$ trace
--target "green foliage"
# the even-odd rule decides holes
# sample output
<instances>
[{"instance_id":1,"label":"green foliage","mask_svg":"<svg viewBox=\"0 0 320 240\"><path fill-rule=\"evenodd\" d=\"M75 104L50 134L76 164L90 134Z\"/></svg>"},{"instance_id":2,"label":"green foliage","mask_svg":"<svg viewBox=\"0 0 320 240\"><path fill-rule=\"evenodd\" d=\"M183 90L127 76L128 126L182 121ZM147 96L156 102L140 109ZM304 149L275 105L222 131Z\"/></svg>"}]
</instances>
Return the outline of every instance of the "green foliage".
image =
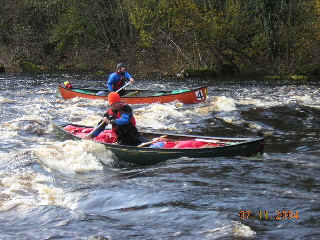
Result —
<instances>
[{"instance_id":1,"label":"green foliage","mask_svg":"<svg viewBox=\"0 0 320 240\"><path fill-rule=\"evenodd\" d=\"M35 64L31 62L25 61L24 61L20 63L20 66L23 72L32 73L36 73L41 72L41 68Z\"/></svg>"},{"instance_id":2,"label":"green foliage","mask_svg":"<svg viewBox=\"0 0 320 240\"><path fill-rule=\"evenodd\" d=\"M250 0L246 1L238 0L97 0L14 0L10 1L0 0L0 43L10 51L12 64L27 59L37 64L53 62L54 66L63 60L62 67L68 62L79 69L89 68L101 61L101 66L113 65L121 59L145 63L152 62L157 66L165 65L166 68L179 72L183 69L213 69L219 73L225 66L246 71L264 67L274 74L284 74L296 73L320 60L318 55L319 45L319 1L295 0ZM154 60L136 59L140 56Z\"/></svg>"},{"instance_id":3,"label":"green foliage","mask_svg":"<svg viewBox=\"0 0 320 240\"><path fill-rule=\"evenodd\" d=\"M292 75L289 77L293 80L308 80L308 77L303 75Z\"/></svg>"},{"instance_id":4,"label":"green foliage","mask_svg":"<svg viewBox=\"0 0 320 240\"><path fill-rule=\"evenodd\" d=\"M281 76L279 75L266 75L264 78L264 79L269 80L280 80L281 78Z\"/></svg>"},{"instance_id":5,"label":"green foliage","mask_svg":"<svg viewBox=\"0 0 320 240\"><path fill-rule=\"evenodd\" d=\"M97 76L106 76L106 73L104 71L98 70L100 71L96 71L95 74Z\"/></svg>"},{"instance_id":6,"label":"green foliage","mask_svg":"<svg viewBox=\"0 0 320 240\"><path fill-rule=\"evenodd\" d=\"M215 70L213 69L201 68L203 69L186 69L184 73L183 72L184 77L215 77L217 74Z\"/></svg>"},{"instance_id":7,"label":"green foliage","mask_svg":"<svg viewBox=\"0 0 320 240\"><path fill-rule=\"evenodd\" d=\"M4 64L0 63L0 73L4 73L6 71L5 68Z\"/></svg>"},{"instance_id":8,"label":"green foliage","mask_svg":"<svg viewBox=\"0 0 320 240\"><path fill-rule=\"evenodd\" d=\"M77 14L77 10L74 5L70 5L66 10L60 17L60 19L58 23L54 26L50 40L52 42L56 42L57 44L56 50L62 52L66 51L70 48L77 47L79 47L81 37L84 33L84 30L82 25L81 24L81 20Z\"/></svg>"}]
</instances>

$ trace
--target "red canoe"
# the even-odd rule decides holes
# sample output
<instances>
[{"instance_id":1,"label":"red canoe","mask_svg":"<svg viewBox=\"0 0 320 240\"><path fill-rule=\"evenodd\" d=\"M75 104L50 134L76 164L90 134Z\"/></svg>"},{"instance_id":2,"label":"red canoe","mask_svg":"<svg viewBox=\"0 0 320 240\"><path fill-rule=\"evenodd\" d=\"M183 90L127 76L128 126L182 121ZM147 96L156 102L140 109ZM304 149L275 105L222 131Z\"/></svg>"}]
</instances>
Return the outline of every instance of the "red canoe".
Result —
<instances>
[{"instance_id":1,"label":"red canoe","mask_svg":"<svg viewBox=\"0 0 320 240\"><path fill-rule=\"evenodd\" d=\"M121 100L129 104L141 104L162 103L166 103L174 101L179 101L185 104L192 104L202 102L206 100L207 96L207 86L197 88L193 89L186 89L166 91L145 90L137 89L130 89L126 90L126 94L123 96L121 96ZM66 88L62 86L59 86L59 90L61 95L64 99L69 99L77 97L91 99L96 99L107 100L107 93L103 97L96 94L102 91L99 89L77 88Z\"/></svg>"}]
</instances>

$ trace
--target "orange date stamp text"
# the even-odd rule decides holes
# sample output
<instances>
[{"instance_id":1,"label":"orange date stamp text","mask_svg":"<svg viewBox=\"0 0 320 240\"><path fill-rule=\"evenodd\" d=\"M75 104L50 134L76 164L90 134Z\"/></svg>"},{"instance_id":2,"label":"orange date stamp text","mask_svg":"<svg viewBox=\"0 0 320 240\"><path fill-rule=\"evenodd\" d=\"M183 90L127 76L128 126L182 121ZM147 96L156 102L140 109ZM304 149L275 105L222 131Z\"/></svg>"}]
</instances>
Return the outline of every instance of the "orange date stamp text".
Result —
<instances>
[{"instance_id":1,"label":"orange date stamp text","mask_svg":"<svg viewBox=\"0 0 320 240\"><path fill-rule=\"evenodd\" d=\"M271 211L265 210L261 210L261 209L255 212L252 211L247 209L242 209L244 210L240 210L238 214L241 220L247 220L251 218L253 218L261 220L272 220L276 221L285 220L298 220L299 218L299 213L298 211L286 210L285 209L281 210Z\"/></svg>"}]
</instances>

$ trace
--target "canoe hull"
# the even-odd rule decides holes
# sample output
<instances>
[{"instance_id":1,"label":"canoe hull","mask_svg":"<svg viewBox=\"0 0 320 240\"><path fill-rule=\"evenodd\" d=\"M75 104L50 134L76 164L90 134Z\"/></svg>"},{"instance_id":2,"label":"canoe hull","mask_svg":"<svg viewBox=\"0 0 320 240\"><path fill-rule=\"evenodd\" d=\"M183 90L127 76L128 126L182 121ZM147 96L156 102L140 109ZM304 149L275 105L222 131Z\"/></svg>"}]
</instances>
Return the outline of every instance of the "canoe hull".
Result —
<instances>
[{"instance_id":1,"label":"canoe hull","mask_svg":"<svg viewBox=\"0 0 320 240\"><path fill-rule=\"evenodd\" d=\"M162 162L171 159L175 159L183 157L196 158L210 158L221 157L244 156L251 156L264 153L264 139L259 137L255 138L214 138L219 141L230 142L240 142L231 145L213 148L183 149L170 149L128 146L115 144L99 143L102 144L116 156L118 160L140 165L147 165ZM166 134L171 138L181 139L198 138L211 140L215 137L209 137L190 135ZM79 140L80 138L63 129L64 127L70 124L55 124L56 128L66 137ZM140 132L142 135L151 138L165 134L163 133Z\"/></svg>"},{"instance_id":2,"label":"canoe hull","mask_svg":"<svg viewBox=\"0 0 320 240\"><path fill-rule=\"evenodd\" d=\"M119 160L136 164L141 165L145 165L154 164L172 159L177 159L182 157L195 158L206 158L227 157L242 156L249 157L255 155L259 153L263 153L262 147L260 142L246 143L248 144L230 146L222 148L200 149L156 149L148 148L136 149L138 148L130 149L116 148L108 146L105 148L111 151L116 155Z\"/></svg>"},{"instance_id":3,"label":"canoe hull","mask_svg":"<svg viewBox=\"0 0 320 240\"><path fill-rule=\"evenodd\" d=\"M181 102L185 104L193 104L202 102L207 99L207 90L208 92L207 86L203 86L205 87L201 87L187 91L178 93L172 93L168 92L158 96L141 96L143 97L135 96L121 97L122 101L128 104L143 104L162 103L166 103L170 102L177 101ZM64 99L69 99L77 97L98 100L102 100L107 101L107 96L100 96L93 94L89 94L78 92L73 89L69 89L59 85L59 91L61 95ZM138 92L142 90L132 90L132 92ZM80 88L75 90L81 90ZM146 89L142 91L147 91Z\"/></svg>"}]
</instances>

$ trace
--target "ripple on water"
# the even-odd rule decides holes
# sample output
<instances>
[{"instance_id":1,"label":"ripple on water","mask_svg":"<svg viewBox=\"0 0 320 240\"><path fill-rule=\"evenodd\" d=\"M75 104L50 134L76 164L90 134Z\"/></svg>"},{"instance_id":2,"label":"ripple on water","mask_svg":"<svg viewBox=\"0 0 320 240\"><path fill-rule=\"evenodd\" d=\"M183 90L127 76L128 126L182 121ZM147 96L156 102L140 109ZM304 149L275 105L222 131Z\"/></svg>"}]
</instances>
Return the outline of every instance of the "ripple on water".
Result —
<instances>
[{"instance_id":1,"label":"ripple on water","mask_svg":"<svg viewBox=\"0 0 320 240\"><path fill-rule=\"evenodd\" d=\"M114 239L251 239L316 239L319 235L319 208L317 202L319 198L319 120L320 93L317 86L287 84L283 85L258 83L221 82L213 80L214 86L209 87L209 98L207 102L188 106L178 103L133 106L139 129L157 129L157 131L196 132L201 135L256 136L258 131L265 133L265 154L259 158L228 158L198 159L181 158L146 167L113 167L114 157L98 144L93 145L86 141L62 141L48 126L51 119L82 122L95 126L108 106L103 102L81 99L63 100L56 90L58 84L67 79L81 85L101 87L101 80L93 80L80 76L60 75L26 77L10 76L0 80L0 127L0 185L1 237L9 239L41 239L56 238L73 239L110 236ZM257 218L239 222L239 210L267 210L274 213L278 209L298 211L300 218L296 222L284 221L276 222L262 221ZM179 81L143 80L137 81L137 87L170 88L180 86ZM183 84L196 85L187 80Z\"/></svg>"}]
</instances>

